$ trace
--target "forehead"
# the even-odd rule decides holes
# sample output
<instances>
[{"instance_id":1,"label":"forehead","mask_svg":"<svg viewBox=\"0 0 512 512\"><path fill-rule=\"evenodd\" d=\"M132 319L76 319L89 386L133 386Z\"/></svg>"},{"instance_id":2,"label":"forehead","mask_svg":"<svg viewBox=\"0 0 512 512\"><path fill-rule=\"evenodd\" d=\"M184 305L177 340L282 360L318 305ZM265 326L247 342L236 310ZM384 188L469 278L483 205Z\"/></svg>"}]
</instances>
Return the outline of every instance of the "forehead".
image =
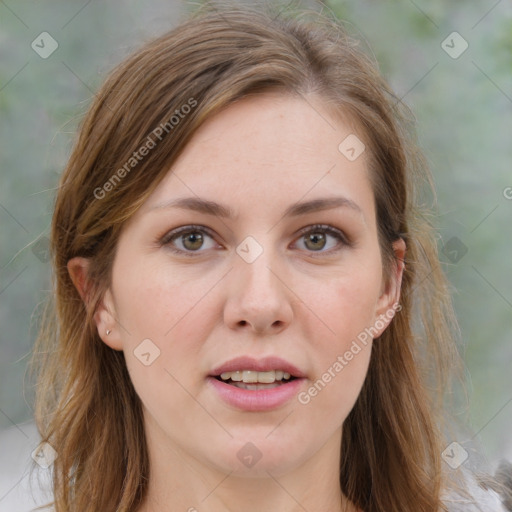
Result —
<instances>
[{"instance_id":1,"label":"forehead","mask_svg":"<svg viewBox=\"0 0 512 512\"><path fill-rule=\"evenodd\" d=\"M269 212L275 206L328 196L341 195L356 203L371 216L373 197L367 171L367 156L364 150L359 157L351 162L340 149L340 144L349 137L363 137L348 119L343 121L330 115L325 106L316 98L267 93L237 101L206 121L194 135L167 175L148 199L142 209L145 212L164 202L180 197L196 196L228 204L236 216Z\"/></svg>"}]
</instances>

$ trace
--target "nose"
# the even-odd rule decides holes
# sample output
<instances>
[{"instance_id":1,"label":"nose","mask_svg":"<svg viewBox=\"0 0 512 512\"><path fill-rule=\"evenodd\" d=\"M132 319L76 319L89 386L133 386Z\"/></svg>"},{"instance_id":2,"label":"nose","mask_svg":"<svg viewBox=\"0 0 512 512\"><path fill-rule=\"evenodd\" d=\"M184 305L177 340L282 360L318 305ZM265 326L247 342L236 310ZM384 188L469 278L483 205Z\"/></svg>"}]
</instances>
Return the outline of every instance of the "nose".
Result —
<instances>
[{"instance_id":1,"label":"nose","mask_svg":"<svg viewBox=\"0 0 512 512\"><path fill-rule=\"evenodd\" d=\"M237 256L234 268L229 274L229 295L225 303L224 316L225 324L230 328L236 330L244 329L259 335L272 335L280 332L290 325L293 315L291 300L293 294L286 284L286 276L280 266L276 264L276 258L264 251L256 260L250 263Z\"/></svg>"}]
</instances>

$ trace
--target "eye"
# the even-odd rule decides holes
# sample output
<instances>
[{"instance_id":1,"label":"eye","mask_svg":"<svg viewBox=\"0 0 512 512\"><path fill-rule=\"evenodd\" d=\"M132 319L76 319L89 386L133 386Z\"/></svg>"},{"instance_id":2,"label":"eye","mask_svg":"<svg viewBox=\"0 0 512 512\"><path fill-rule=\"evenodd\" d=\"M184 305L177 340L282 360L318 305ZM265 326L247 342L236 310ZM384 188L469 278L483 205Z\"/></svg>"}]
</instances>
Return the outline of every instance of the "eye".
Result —
<instances>
[{"instance_id":1,"label":"eye","mask_svg":"<svg viewBox=\"0 0 512 512\"><path fill-rule=\"evenodd\" d=\"M333 253L338 251L345 246L350 246L352 245L343 232L329 225L314 225L301 230L301 236L298 241L303 241L307 251L309 252ZM335 239L338 243L330 244L329 250L323 250L328 244L329 237Z\"/></svg>"},{"instance_id":2,"label":"eye","mask_svg":"<svg viewBox=\"0 0 512 512\"><path fill-rule=\"evenodd\" d=\"M215 244L210 244L210 246L204 247L205 242L209 237L213 242L213 237L209 229L203 226L188 225L174 230L166 234L160 241L161 246L166 246L173 252L188 256L194 256L194 253L203 252L198 250L202 248L209 249L214 248Z\"/></svg>"},{"instance_id":3,"label":"eye","mask_svg":"<svg viewBox=\"0 0 512 512\"><path fill-rule=\"evenodd\" d=\"M173 252L182 255L192 257L202 252L201 249L207 250L218 247L213 240L214 236L210 229L204 226L194 225L189 225L178 228L167 233L159 240L159 244L166 247ZM347 246L351 247L352 244L342 231L328 225L313 225L305 228L300 231L301 235L296 243L303 240L306 252L332 253L336 252ZM329 244L329 237L334 239L339 243ZM204 244L210 238L210 244ZM324 250L329 245L328 250Z\"/></svg>"}]
</instances>

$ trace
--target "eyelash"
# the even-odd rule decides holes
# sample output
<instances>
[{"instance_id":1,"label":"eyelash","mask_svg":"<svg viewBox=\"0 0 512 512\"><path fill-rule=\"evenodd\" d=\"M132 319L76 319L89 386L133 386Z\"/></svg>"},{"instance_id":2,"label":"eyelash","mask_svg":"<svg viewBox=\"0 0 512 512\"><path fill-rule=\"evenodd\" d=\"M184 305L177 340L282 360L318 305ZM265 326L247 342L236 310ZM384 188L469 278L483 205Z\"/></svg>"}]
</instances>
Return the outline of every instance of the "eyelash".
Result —
<instances>
[{"instance_id":1,"label":"eyelash","mask_svg":"<svg viewBox=\"0 0 512 512\"><path fill-rule=\"evenodd\" d=\"M214 238L213 232L207 227L199 225L188 225L176 229L166 233L159 241L159 246L166 246L171 252L190 257L194 257L204 251L194 251L178 249L171 245L172 240L183 234L198 232L202 233ZM308 251L313 255L317 252L320 254L326 254L330 255L343 249L343 247L353 247L353 244L343 232L329 225L317 224L301 229L299 239L309 233L319 233L328 234L336 238L342 244L339 247L325 251Z\"/></svg>"}]
</instances>

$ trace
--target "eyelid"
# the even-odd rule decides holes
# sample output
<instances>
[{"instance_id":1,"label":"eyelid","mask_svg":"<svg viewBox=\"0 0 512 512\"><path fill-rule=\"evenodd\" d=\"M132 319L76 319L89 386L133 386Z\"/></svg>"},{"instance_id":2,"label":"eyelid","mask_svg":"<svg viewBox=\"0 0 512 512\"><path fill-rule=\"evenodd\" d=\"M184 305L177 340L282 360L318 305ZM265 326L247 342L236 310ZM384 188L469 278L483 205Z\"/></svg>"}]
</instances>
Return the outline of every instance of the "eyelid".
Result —
<instances>
[{"instance_id":1,"label":"eyelid","mask_svg":"<svg viewBox=\"0 0 512 512\"><path fill-rule=\"evenodd\" d=\"M341 245L335 248L332 248L326 251L317 251L318 257L331 255L338 252L344 247L354 247L353 241L341 230L330 225L324 224L313 224L300 229L296 234L295 242L307 233L316 231L325 233L337 238ZM181 234L196 231L204 233L213 239L217 236L212 229L202 225L198 225L192 224L179 227L167 232L162 236L157 239L160 246L167 246L172 252L187 256L196 256L207 251L184 251L173 246L169 243ZM305 251L310 255L315 257L315 251Z\"/></svg>"},{"instance_id":2,"label":"eyelid","mask_svg":"<svg viewBox=\"0 0 512 512\"><path fill-rule=\"evenodd\" d=\"M345 245L350 247L354 246L352 240L341 230L330 225L326 224L314 224L301 229L298 233L302 236L307 233L316 231L324 232L338 238ZM324 254L329 252L331 251L324 251Z\"/></svg>"},{"instance_id":3,"label":"eyelid","mask_svg":"<svg viewBox=\"0 0 512 512\"><path fill-rule=\"evenodd\" d=\"M165 245L169 243L172 239L178 236L183 233L191 232L196 231L204 232L214 239L215 236L213 230L205 226L201 225L196 225L192 224L190 225L182 226L167 232L161 237L159 237L159 242L161 245Z\"/></svg>"}]
</instances>

